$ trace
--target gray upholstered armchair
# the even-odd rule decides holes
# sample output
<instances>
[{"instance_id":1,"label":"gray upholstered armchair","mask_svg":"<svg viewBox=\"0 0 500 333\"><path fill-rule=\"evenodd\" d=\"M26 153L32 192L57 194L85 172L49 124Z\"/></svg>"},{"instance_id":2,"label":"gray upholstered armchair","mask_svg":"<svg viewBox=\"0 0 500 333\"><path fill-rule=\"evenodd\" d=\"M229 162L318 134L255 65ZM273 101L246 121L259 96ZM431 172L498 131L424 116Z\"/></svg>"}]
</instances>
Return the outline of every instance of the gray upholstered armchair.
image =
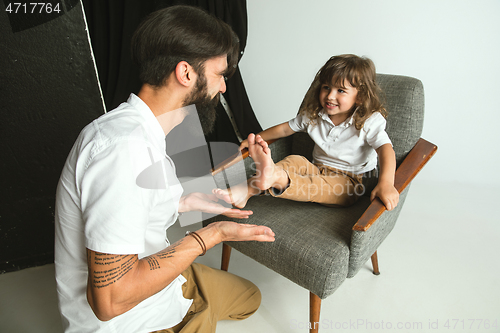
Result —
<instances>
[{"instance_id":1,"label":"gray upholstered armchair","mask_svg":"<svg viewBox=\"0 0 500 333\"><path fill-rule=\"evenodd\" d=\"M402 208L409 189L409 183L436 151L436 146L420 138L423 124L424 108L424 95L422 83L418 79L402 76L378 74L377 79L385 95L386 107L389 113L387 129L395 150L398 168L396 172L395 188L400 192L400 202L394 211L387 211L381 202L377 199L371 203L369 196L377 181L377 174L363 178L367 193L354 205L347 208L330 208L314 203L298 202L267 196L252 197L245 208L255 212L248 220L234 220L238 222L269 226L276 234L275 243L243 242L229 242L223 246L222 269L227 270L231 248L234 248L310 291L310 320L313 328L310 332L317 332L314 323L319 321L321 300L331 295L342 283L345 279L354 277L365 263L371 258L374 274L379 275L376 250L393 228ZM290 154L298 154L311 158L313 143L306 133L296 133L290 137L281 139L270 144L273 160L278 161ZM233 160L214 171L215 178L218 186L225 187L227 183L234 184L231 180L241 176L241 163L244 163L247 179L255 172L252 159L243 154L244 160ZM229 220L224 216L218 216L204 221L204 225L220 220Z\"/></svg>"}]
</instances>

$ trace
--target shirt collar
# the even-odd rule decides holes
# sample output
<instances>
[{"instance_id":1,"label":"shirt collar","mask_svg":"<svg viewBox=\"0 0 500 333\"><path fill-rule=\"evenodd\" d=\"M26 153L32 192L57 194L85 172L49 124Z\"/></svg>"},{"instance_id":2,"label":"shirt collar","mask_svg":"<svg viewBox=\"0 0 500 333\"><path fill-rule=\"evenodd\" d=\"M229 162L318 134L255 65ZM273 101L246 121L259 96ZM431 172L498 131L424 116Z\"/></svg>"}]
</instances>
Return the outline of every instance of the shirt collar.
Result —
<instances>
[{"instance_id":1,"label":"shirt collar","mask_svg":"<svg viewBox=\"0 0 500 333\"><path fill-rule=\"evenodd\" d=\"M165 134L159 122L154 115L152 111L145 102L140 99L137 95L131 93L127 101L127 103L133 106L141 115L145 121L144 125L148 130L148 134L159 146L164 153L166 151Z\"/></svg>"},{"instance_id":2,"label":"shirt collar","mask_svg":"<svg viewBox=\"0 0 500 333\"><path fill-rule=\"evenodd\" d=\"M337 126L347 127L351 126L354 122L354 117L355 111L352 115L343 122ZM320 115L322 118L324 120L330 123L334 126L335 126L329 117L327 113L323 108L321 112L320 110Z\"/></svg>"},{"instance_id":3,"label":"shirt collar","mask_svg":"<svg viewBox=\"0 0 500 333\"><path fill-rule=\"evenodd\" d=\"M351 126L354 122L354 116L355 112L343 123L346 123L346 126Z\"/></svg>"}]
</instances>

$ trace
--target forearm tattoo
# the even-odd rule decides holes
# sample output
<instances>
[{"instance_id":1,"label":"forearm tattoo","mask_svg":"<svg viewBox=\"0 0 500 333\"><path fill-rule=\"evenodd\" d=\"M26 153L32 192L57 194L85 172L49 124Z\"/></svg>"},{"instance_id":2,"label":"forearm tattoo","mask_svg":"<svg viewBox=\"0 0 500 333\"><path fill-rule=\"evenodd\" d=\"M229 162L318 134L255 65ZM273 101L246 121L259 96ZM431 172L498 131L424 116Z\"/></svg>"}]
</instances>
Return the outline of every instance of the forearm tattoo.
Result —
<instances>
[{"instance_id":1,"label":"forearm tattoo","mask_svg":"<svg viewBox=\"0 0 500 333\"><path fill-rule=\"evenodd\" d=\"M177 247L183 242L183 239L182 239L165 249L151 256L145 258L149 264L150 270L155 270L161 268L158 259L162 260L165 259L173 257L176 252Z\"/></svg>"},{"instance_id":2,"label":"forearm tattoo","mask_svg":"<svg viewBox=\"0 0 500 333\"><path fill-rule=\"evenodd\" d=\"M170 246L156 254L156 257L157 255L159 259L164 259L173 257L177 250L177 247L182 243L184 239L180 239L179 241Z\"/></svg>"},{"instance_id":3,"label":"forearm tattoo","mask_svg":"<svg viewBox=\"0 0 500 333\"><path fill-rule=\"evenodd\" d=\"M100 289L117 282L131 270L138 261L137 255L111 255L102 253L94 252L92 257L90 250L88 253L88 264L90 268L93 263L92 287ZM156 270L161 268L159 260L161 260L173 257L177 250L177 247L183 242L183 238L174 244L154 255L149 256L145 258L151 271Z\"/></svg>"},{"instance_id":4,"label":"forearm tattoo","mask_svg":"<svg viewBox=\"0 0 500 333\"><path fill-rule=\"evenodd\" d=\"M160 268L160 265L158 261L155 257L147 257L146 259L149 265L150 269L151 270L155 270Z\"/></svg>"},{"instance_id":5,"label":"forearm tattoo","mask_svg":"<svg viewBox=\"0 0 500 333\"><path fill-rule=\"evenodd\" d=\"M93 271L93 275L92 284L94 288L101 288L106 287L118 281L130 271L138 260L136 255L118 255L114 256L112 255L94 252L93 261L96 266ZM112 264L114 266L118 264L120 265L109 269ZM90 254L88 260L92 260Z\"/></svg>"}]
</instances>

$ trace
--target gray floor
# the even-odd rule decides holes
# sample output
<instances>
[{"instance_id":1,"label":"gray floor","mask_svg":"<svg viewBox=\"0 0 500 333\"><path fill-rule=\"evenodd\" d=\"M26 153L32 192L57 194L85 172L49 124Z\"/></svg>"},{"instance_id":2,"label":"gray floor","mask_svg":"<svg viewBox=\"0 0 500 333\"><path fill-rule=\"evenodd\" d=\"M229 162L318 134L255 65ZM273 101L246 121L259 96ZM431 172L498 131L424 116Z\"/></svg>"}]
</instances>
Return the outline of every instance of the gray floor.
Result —
<instances>
[{"instance_id":1,"label":"gray floor","mask_svg":"<svg viewBox=\"0 0 500 333\"><path fill-rule=\"evenodd\" d=\"M413 184L397 225L394 230L378 250L381 276L371 274L369 265L356 276L348 280L330 297L322 302L321 332L377 332L384 331L407 332L500 332L500 267L498 263L500 230L499 218L493 214L499 198L496 189L455 184L429 184L417 181ZM263 295L262 305L256 314L243 322L224 321L219 323L217 333L241 332L304 332L308 317L308 292L234 250L229 270L248 279L259 285ZM57 308L53 264L41 267L0 275L0 332L14 333L18 332L57 333L62 331ZM219 268L221 248L219 245L198 261ZM173 238L180 237L187 228L175 227L170 234Z\"/></svg>"}]
</instances>

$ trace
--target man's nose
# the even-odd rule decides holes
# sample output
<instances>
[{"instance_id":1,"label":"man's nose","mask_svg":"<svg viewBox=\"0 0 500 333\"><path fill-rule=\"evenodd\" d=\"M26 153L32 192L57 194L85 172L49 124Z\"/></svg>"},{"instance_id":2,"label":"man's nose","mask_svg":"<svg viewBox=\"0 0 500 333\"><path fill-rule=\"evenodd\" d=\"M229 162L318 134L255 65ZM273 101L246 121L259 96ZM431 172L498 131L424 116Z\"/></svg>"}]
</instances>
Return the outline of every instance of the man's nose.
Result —
<instances>
[{"instance_id":1,"label":"man's nose","mask_svg":"<svg viewBox=\"0 0 500 333\"><path fill-rule=\"evenodd\" d=\"M225 93L227 87L226 86L226 78L224 77L222 77L221 81L222 79L222 82L220 88L220 93Z\"/></svg>"}]
</instances>

